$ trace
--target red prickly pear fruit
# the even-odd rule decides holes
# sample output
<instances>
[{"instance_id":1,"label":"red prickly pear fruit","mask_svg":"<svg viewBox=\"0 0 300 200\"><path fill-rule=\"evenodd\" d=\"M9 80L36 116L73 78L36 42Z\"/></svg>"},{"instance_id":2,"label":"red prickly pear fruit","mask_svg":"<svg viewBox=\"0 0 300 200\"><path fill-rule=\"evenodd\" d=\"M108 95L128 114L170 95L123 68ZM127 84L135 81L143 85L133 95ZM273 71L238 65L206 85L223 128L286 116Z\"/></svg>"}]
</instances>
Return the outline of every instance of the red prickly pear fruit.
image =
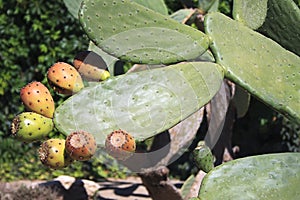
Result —
<instances>
[{"instance_id":1,"label":"red prickly pear fruit","mask_svg":"<svg viewBox=\"0 0 300 200\"><path fill-rule=\"evenodd\" d=\"M67 136L66 141L66 151L70 156L73 159L79 161L84 161L88 160L95 154L97 146L96 143L95 139L92 134L89 133L84 131L76 131Z\"/></svg>"},{"instance_id":2,"label":"red prickly pear fruit","mask_svg":"<svg viewBox=\"0 0 300 200\"><path fill-rule=\"evenodd\" d=\"M48 81L51 86L57 93L65 95L70 95L74 93L76 93L81 90L84 86L82 79L80 75L74 67L67 63L63 62L57 62L48 69L47 76Z\"/></svg>"},{"instance_id":3,"label":"red prickly pear fruit","mask_svg":"<svg viewBox=\"0 0 300 200\"><path fill-rule=\"evenodd\" d=\"M74 66L81 75L85 81L102 81L107 79L110 77L110 73L106 70L103 68L106 68L106 64L104 60L97 54L91 51L85 51L78 53L75 57L73 61Z\"/></svg>"},{"instance_id":4,"label":"red prickly pear fruit","mask_svg":"<svg viewBox=\"0 0 300 200\"><path fill-rule=\"evenodd\" d=\"M61 169L70 165L73 161L67 153L66 154L65 147L65 140L63 139L53 138L55 139L50 139L42 143L38 151L39 156L41 161L44 165L49 167L53 169Z\"/></svg>"},{"instance_id":5,"label":"red prickly pear fruit","mask_svg":"<svg viewBox=\"0 0 300 200\"><path fill-rule=\"evenodd\" d=\"M40 82L35 81L28 84L24 87L21 89L20 94L21 99L23 103L28 110L32 111L52 119L54 113L55 107L53 99L47 87Z\"/></svg>"},{"instance_id":6,"label":"red prickly pear fruit","mask_svg":"<svg viewBox=\"0 0 300 200\"><path fill-rule=\"evenodd\" d=\"M130 134L125 131L120 129L121 130L116 130L109 134L106 139L105 143L105 147L108 153L115 158L119 160L125 160L131 156L136 149L136 144L134 139Z\"/></svg>"},{"instance_id":7,"label":"red prickly pear fruit","mask_svg":"<svg viewBox=\"0 0 300 200\"><path fill-rule=\"evenodd\" d=\"M28 143L38 141L45 139L52 130L53 130L54 126L52 119L33 112L25 112L18 115L14 118L12 123L11 126L11 131L13 136L20 141Z\"/></svg>"}]
</instances>

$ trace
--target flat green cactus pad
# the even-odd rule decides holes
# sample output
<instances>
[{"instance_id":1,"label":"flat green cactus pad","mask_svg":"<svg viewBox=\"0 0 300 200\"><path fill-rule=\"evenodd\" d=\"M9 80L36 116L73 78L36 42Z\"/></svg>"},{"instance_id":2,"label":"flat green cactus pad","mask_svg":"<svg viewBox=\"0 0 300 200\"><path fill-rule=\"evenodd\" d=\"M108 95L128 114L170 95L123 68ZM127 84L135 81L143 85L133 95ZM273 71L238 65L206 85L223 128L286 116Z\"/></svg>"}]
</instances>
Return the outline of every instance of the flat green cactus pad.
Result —
<instances>
[{"instance_id":1,"label":"flat green cactus pad","mask_svg":"<svg viewBox=\"0 0 300 200\"><path fill-rule=\"evenodd\" d=\"M76 130L84 130L92 133L95 137L99 145L104 145L105 140L107 135L114 130L120 129L125 130L132 134L138 140L143 140L170 128L196 111L208 102L218 91L224 77L222 69L218 64L206 62L191 62L187 63L182 63L165 67L117 76L85 88L78 93L68 99L56 109L54 119L55 126L58 130L67 135Z\"/></svg>"},{"instance_id":2,"label":"flat green cactus pad","mask_svg":"<svg viewBox=\"0 0 300 200\"><path fill-rule=\"evenodd\" d=\"M291 199L298 199L300 196L299 184L300 186L300 153L283 153L281 154L274 154L255 156L234 160L223 164L210 171L204 178L200 187L199 196L201 200L221 199L224 200L251 200L249 199L258 200Z\"/></svg>"},{"instance_id":3,"label":"flat green cactus pad","mask_svg":"<svg viewBox=\"0 0 300 200\"><path fill-rule=\"evenodd\" d=\"M241 22L247 26L252 29L256 29L260 27L264 22L267 15L267 8L268 0L250 0L252 1L246 0L234 0L233 9L233 18L236 20Z\"/></svg>"},{"instance_id":4,"label":"flat green cactus pad","mask_svg":"<svg viewBox=\"0 0 300 200\"><path fill-rule=\"evenodd\" d=\"M293 0L268 0L268 9L266 18L264 24L257 30L267 36L271 38L288 50L293 52L300 56L300 10Z\"/></svg>"},{"instance_id":5,"label":"flat green cactus pad","mask_svg":"<svg viewBox=\"0 0 300 200\"><path fill-rule=\"evenodd\" d=\"M275 42L252 30L238 22L231 19L220 13L207 14L205 21L205 30L212 40L211 48L216 58L217 62L225 68L225 76L237 83L249 92L282 113L300 124L300 58L296 55L286 50Z\"/></svg>"},{"instance_id":6,"label":"flat green cactus pad","mask_svg":"<svg viewBox=\"0 0 300 200\"><path fill-rule=\"evenodd\" d=\"M155 11L160 13L164 15L168 15L168 9L164 1L165 0L133 0L133 1L142 5Z\"/></svg>"},{"instance_id":7,"label":"flat green cactus pad","mask_svg":"<svg viewBox=\"0 0 300 200\"><path fill-rule=\"evenodd\" d=\"M191 27L179 23L169 17L142 6L129 0L115 1L117 0L84 0L79 15L80 21L86 33L93 42L103 50L121 59L131 61L136 63L157 64L170 64L195 58L205 52L209 44L209 39L205 34Z\"/></svg>"}]
</instances>

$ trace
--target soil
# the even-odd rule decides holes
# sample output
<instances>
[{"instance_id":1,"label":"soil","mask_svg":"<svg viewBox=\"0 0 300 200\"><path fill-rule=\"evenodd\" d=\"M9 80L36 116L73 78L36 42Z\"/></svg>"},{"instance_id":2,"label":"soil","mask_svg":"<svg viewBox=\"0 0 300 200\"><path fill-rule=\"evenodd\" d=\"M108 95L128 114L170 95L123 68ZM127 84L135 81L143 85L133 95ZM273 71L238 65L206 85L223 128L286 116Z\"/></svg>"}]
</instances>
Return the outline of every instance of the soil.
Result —
<instances>
[{"instance_id":1,"label":"soil","mask_svg":"<svg viewBox=\"0 0 300 200\"><path fill-rule=\"evenodd\" d=\"M142 183L140 177L128 177L125 179L108 179L102 182L95 182L87 180L76 179L72 177L66 176L61 176L56 179L49 181L36 180L34 181L25 180L12 182L0 182L0 200L4 197L8 197L14 193L20 186L24 185L28 187L50 186L54 188L60 192L61 198L63 200L88 200L92 199L101 200L149 200L151 199L147 190ZM171 180L177 188L180 188L183 183L177 180Z\"/></svg>"}]
</instances>

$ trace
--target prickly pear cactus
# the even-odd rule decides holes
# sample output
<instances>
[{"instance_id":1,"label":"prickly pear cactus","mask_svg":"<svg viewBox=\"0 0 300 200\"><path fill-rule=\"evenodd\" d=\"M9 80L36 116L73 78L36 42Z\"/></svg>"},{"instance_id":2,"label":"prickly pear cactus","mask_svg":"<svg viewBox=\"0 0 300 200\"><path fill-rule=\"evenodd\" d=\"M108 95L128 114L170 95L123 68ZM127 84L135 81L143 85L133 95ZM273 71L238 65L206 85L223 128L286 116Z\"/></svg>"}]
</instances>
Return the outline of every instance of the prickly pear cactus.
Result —
<instances>
[{"instance_id":1,"label":"prickly pear cactus","mask_svg":"<svg viewBox=\"0 0 300 200\"><path fill-rule=\"evenodd\" d=\"M67 135L72 132L80 129L91 133L95 136L97 143L103 146L107 135L115 130L121 129L130 132L136 140L143 140L169 128L173 126L190 115L208 102L217 92L221 84L223 77L223 72L219 65L214 63L198 62L192 63L183 63L161 68L123 75L111 78L105 81L86 88L81 91L67 100L56 109L54 120L56 126L59 130Z\"/></svg>"},{"instance_id":2,"label":"prickly pear cactus","mask_svg":"<svg viewBox=\"0 0 300 200\"><path fill-rule=\"evenodd\" d=\"M206 16L205 21L205 30L212 40L211 48L218 63L225 68L225 76L241 86L249 92L285 115L294 120L300 122L300 93L298 89L300 86L300 58L296 55L286 50L273 41L220 13L211 13Z\"/></svg>"},{"instance_id":3,"label":"prickly pear cactus","mask_svg":"<svg viewBox=\"0 0 300 200\"><path fill-rule=\"evenodd\" d=\"M261 200L282 199L298 199L300 195L299 187L300 181L300 153L284 153L280 154L274 154L255 156L234 160L223 164L210 171L204 178L200 186L199 197L201 200L222 199L226 200L237 199L242 200L257 199Z\"/></svg>"},{"instance_id":4,"label":"prickly pear cactus","mask_svg":"<svg viewBox=\"0 0 300 200\"><path fill-rule=\"evenodd\" d=\"M183 25L168 17L140 5L129 0L116 1L104 0L84 0L79 13L79 18L83 28L92 41L103 50L121 59L129 60L135 63L144 63L151 64L172 63L192 59L201 55L208 47L209 39L205 34L191 27Z\"/></svg>"}]
</instances>

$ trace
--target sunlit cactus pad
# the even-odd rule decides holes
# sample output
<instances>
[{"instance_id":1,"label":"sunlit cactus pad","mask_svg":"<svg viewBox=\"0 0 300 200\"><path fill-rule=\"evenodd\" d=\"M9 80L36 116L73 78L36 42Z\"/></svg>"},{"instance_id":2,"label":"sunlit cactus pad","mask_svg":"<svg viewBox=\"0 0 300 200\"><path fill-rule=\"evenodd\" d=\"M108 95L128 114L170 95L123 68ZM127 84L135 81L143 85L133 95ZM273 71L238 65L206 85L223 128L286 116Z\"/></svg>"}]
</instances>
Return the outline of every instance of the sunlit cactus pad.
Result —
<instances>
[{"instance_id":1,"label":"sunlit cactus pad","mask_svg":"<svg viewBox=\"0 0 300 200\"><path fill-rule=\"evenodd\" d=\"M252 30L238 22L231 19L220 13L213 13L207 15L205 19L205 30L212 40L211 48L216 58L217 62L225 68L225 76L237 83L252 94L290 118L300 123L300 58L296 55L286 50L275 42Z\"/></svg>"},{"instance_id":2,"label":"sunlit cactus pad","mask_svg":"<svg viewBox=\"0 0 300 200\"><path fill-rule=\"evenodd\" d=\"M295 53L299 56L300 54L300 15L299 0L298 5L292 0L268 0L268 4L267 15L264 24L258 30L258 31L271 38L277 42L285 48Z\"/></svg>"},{"instance_id":3,"label":"sunlit cactus pad","mask_svg":"<svg viewBox=\"0 0 300 200\"><path fill-rule=\"evenodd\" d=\"M242 22L245 25L252 29L256 29L260 27L264 22L267 15L267 8L268 0L250 0L252 1L246 0L235 0L233 6L233 18L238 21Z\"/></svg>"},{"instance_id":4,"label":"sunlit cactus pad","mask_svg":"<svg viewBox=\"0 0 300 200\"><path fill-rule=\"evenodd\" d=\"M254 200L289 199L298 199L300 196L299 184L300 186L300 153L284 153L280 154L269 154L250 157L234 160L223 164L210 171L204 178L200 187L199 196L203 200L219 199L230 200L238 199L243 200L256 199Z\"/></svg>"},{"instance_id":5,"label":"sunlit cactus pad","mask_svg":"<svg viewBox=\"0 0 300 200\"><path fill-rule=\"evenodd\" d=\"M98 144L104 145L105 141L107 135L114 130L122 129L132 134L135 139L142 140L155 135L173 126L196 111L208 102L215 94L218 91L223 79L223 72L220 66L214 63L198 62L192 63L183 63L162 68L155 69L118 76L85 88L78 93L68 99L56 109L54 119L55 126L62 132L67 135L76 130L83 130L92 133L95 137Z\"/></svg>"},{"instance_id":6,"label":"sunlit cactus pad","mask_svg":"<svg viewBox=\"0 0 300 200\"><path fill-rule=\"evenodd\" d=\"M174 63L195 58L204 53L208 46L209 41L207 36L203 33L191 27L179 23L167 16L161 14L134 2L127 0L84 0L79 13L79 19L85 31L91 40L98 46L105 51L121 59L131 61L137 63L158 64L165 63Z\"/></svg>"}]
</instances>

